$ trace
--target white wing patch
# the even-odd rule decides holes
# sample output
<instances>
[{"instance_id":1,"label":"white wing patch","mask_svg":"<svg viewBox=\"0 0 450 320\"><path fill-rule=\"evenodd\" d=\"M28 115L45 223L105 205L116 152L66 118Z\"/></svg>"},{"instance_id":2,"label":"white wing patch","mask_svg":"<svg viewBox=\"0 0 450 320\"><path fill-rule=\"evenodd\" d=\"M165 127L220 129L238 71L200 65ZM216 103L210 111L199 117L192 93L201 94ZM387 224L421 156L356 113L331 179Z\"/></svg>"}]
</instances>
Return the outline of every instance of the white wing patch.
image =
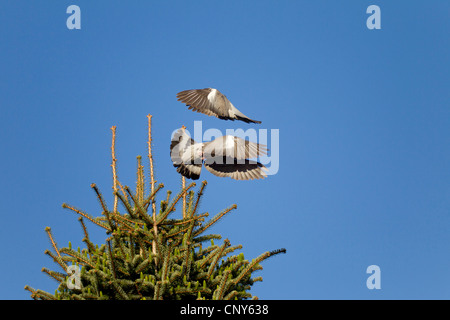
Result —
<instances>
[{"instance_id":1,"label":"white wing patch","mask_svg":"<svg viewBox=\"0 0 450 320\"><path fill-rule=\"evenodd\" d=\"M236 157L235 150L235 146L236 142L235 141L235 137L230 135L227 135L226 137L224 149L225 149L223 153L225 155L229 157L235 158Z\"/></svg>"},{"instance_id":2,"label":"white wing patch","mask_svg":"<svg viewBox=\"0 0 450 320\"><path fill-rule=\"evenodd\" d=\"M212 89L210 93L209 93L207 97L211 104L214 104L216 97L217 89Z\"/></svg>"},{"instance_id":3,"label":"white wing patch","mask_svg":"<svg viewBox=\"0 0 450 320\"><path fill-rule=\"evenodd\" d=\"M235 136L227 135L226 138L225 146L223 146L227 149L234 149L235 144L234 137Z\"/></svg>"}]
</instances>

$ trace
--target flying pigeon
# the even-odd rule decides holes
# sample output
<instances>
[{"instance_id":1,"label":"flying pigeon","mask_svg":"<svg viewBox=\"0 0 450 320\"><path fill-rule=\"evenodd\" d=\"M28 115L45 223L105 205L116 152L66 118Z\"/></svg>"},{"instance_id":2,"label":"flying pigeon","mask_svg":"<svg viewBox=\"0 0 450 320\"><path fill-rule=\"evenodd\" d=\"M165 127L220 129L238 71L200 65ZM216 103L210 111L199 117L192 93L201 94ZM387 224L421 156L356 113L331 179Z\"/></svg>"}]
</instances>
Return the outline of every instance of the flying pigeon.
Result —
<instances>
[{"instance_id":1,"label":"flying pigeon","mask_svg":"<svg viewBox=\"0 0 450 320\"><path fill-rule=\"evenodd\" d=\"M262 179L268 176L264 171L268 169L262 164L256 161L248 159L263 155L267 155L268 150L265 145L260 144L229 135L223 136L209 142L201 143L196 142L185 133L184 126L175 132L170 147L173 166L177 168L177 172L190 179L195 180L199 179L203 164L207 170L218 177L229 177L236 180L245 180Z\"/></svg>"},{"instance_id":2,"label":"flying pigeon","mask_svg":"<svg viewBox=\"0 0 450 320\"><path fill-rule=\"evenodd\" d=\"M178 100L190 107L188 109L205 114L209 116L215 116L224 120L240 120L249 123L261 123L261 121L252 120L240 112L219 90L212 88L207 88L203 89L197 89L181 91L177 95Z\"/></svg>"}]
</instances>

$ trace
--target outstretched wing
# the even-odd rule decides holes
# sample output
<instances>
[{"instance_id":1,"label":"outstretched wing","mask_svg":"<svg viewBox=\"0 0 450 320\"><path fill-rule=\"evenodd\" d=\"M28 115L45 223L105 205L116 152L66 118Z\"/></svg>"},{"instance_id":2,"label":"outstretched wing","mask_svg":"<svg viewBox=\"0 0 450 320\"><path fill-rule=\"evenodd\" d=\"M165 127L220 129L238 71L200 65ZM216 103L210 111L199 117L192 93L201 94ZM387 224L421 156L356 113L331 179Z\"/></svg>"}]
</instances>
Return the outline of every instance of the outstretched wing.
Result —
<instances>
[{"instance_id":1,"label":"outstretched wing","mask_svg":"<svg viewBox=\"0 0 450 320\"><path fill-rule=\"evenodd\" d=\"M262 123L259 121L253 120L244 115L236 108L233 105L219 90L212 88L207 88L203 89L195 89L182 91L177 94L178 101L185 103L189 107L188 109L205 114L209 116L214 116L226 120L240 120L249 123Z\"/></svg>"},{"instance_id":2,"label":"outstretched wing","mask_svg":"<svg viewBox=\"0 0 450 320\"><path fill-rule=\"evenodd\" d=\"M204 154L205 158L220 156L224 156L242 160L255 158L266 155L268 150L266 145L260 144L253 142L238 137L227 135L215 139L213 141L204 143Z\"/></svg>"},{"instance_id":3,"label":"outstretched wing","mask_svg":"<svg viewBox=\"0 0 450 320\"><path fill-rule=\"evenodd\" d=\"M236 180L245 180L262 179L268 176L266 175L267 168L263 165L256 161L250 160L238 161L237 159L226 157L215 157L217 158L212 158L205 161L204 165L207 170L213 174L219 177L229 177Z\"/></svg>"},{"instance_id":4,"label":"outstretched wing","mask_svg":"<svg viewBox=\"0 0 450 320\"><path fill-rule=\"evenodd\" d=\"M209 116L215 116L221 118L229 118L229 103L228 99L220 93L217 89L209 88L203 89L197 89L181 91L177 95L178 100L190 107L188 109L205 114Z\"/></svg>"}]
</instances>

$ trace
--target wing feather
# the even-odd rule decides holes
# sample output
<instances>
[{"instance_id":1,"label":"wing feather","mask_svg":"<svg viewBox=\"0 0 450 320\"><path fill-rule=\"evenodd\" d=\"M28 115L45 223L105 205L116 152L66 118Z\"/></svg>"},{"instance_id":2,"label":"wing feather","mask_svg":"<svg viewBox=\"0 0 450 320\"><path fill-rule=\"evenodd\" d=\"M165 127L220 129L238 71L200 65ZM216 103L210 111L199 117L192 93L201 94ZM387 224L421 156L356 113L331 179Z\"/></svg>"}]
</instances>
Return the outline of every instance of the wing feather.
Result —
<instances>
[{"instance_id":1,"label":"wing feather","mask_svg":"<svg viewBox=\"0 0 450 320\"><path fill-rule=\"evenodd\" d=\"M212 102L208 99L208 95L210 94L213 89L211 88L207 88L203 89L195 89L182 91L177 94L178 101L180 101L185 104L191 109L197 112L203 113L207 115L212 115L218 117L228 117L228 111L223 108L216 106L214 102ZM216 97L220 92L217 90ZM217 101L217 98L213 101Z\"/></svg>"},{"instance_id":2,"label":"wing feather","mask_svg":"<svg viewBox=\"0 0 450 320\"><path fill-rule=\"evenodd\" d=\"M257 161L247 160L243 163L237 163L236 159L223 159L227 157L216 157L215 161L209 161L204 164L206 169L213 174L220 177L229 177L236 180L245 180L262 179L268 176L265 172L266 167Z\"/></svg>"},{"instance_id":3,"label":"wing feather","mask_svg":"<svg viewBox=\"0 0 450 320\"><path fill-rule=\"evenodd\" d=\"M260 144L246 140L241 138L227 135L229 136L225 136L219 137L212 141L204 143L204 150L205 158L219 156L226 156L235 158L240 160L256 158L260 156L266 156L268 150L266 145Z\"/></svg>"}]
</instances>

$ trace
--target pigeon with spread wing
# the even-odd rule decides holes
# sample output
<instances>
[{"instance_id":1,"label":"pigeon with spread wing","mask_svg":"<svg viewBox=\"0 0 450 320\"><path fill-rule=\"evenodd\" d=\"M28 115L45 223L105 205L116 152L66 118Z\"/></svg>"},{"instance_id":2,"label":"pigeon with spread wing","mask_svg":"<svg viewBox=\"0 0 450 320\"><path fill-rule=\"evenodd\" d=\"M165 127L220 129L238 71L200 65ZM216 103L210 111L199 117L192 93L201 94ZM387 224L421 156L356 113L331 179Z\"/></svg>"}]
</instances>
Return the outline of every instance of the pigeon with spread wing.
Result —
<instances>
[{"instance_id":1,"label":"pigeon with spread wing","mask_svg":"<svg viewBox=\"0 0 450 320\"><path fill-rule=\"evenodd\" d=\"M207 88L203 89L197 89L181 91L177 95L178 100L190 107L188 109L205 114L209 116L214 116L220 119L227 120L240 120L249 123L261 123L261 121L253 120L249 118L239 111L219 90L212 88Z\"/></svg>"},{"instance_id":2,"label":"pigeon with spread wing","mask_svg":"<svg viewBox=\"0 0 450 320\"><path fill-rule=\"evenodd\" d=\"M195 180L199 179L202 167L203 165L210 172L215 175L221 177L229 177L236 180L245 180L262 179L268 176L266 173L267 169L263 164L251 159L266 155L268 150L265 145L260 144L229 135L223 136L215 139L209 142L201 143L195 142L185 131L184 127L174 133L170 147L171 158L174 166L180 174L187 178Z\"/></svg>"}]
</instances>

